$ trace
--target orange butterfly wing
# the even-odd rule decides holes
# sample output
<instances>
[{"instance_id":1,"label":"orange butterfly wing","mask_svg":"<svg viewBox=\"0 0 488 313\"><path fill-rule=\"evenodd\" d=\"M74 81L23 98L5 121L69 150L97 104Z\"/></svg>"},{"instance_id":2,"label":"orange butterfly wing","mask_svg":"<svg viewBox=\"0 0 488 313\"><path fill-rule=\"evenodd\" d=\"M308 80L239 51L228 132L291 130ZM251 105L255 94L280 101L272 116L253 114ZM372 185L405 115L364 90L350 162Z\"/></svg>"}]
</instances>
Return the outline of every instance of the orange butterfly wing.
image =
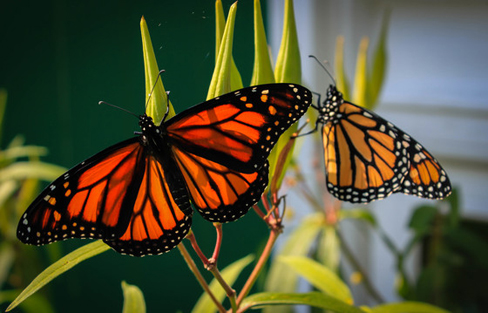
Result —
<instances>
[{"instance_id":1,"label":"orange butterfly wing","mask_svg":"<svg viewBox=\"0 0 488 313\"><path fill-rule=\"evenodd\" d=\"M299 85L287 84L271 84L250 87L226 94L191 108L167 121L168 136L171 141L172 146L226 166L239 172L252 173L263 166L272 148L281 135L305 113L311 103L311 94L309 90Z\"/></svg>"},{"instance_id":2,"label":"orange butterfly wing","mask_svg":"<svg viewBox=\"0 0 488 313\"><path fill-rule=\"evenodd\" d=\"M40 245L70 238L101 238L118 252L135 255L158 254L171 249L182 239L190 227L192 210L186 197L187 206L181 205L182 209L174 202L174 197L169 190L168 182L160 163L146 153L138 138L132 138L106 149L81 163L57 179L44 190L29 207L22 217L17 230L18 237L23 243ZM180 200L178 204L185 203ZM165 198L160 199L163 194Z\"/></svg>"},{"instance_id":3,"label":"orange butterfly wing","mask_svg":"<svg viewBox=\"0 0 488 313\"><path fill-rule=\"evenodd\" d=\"M268 168L267 157L281 134L304 114L311 102L311 92L302 86L287 84L272 84L245 88L216 98L189 109L183 114L179 114L167 122L168 137L172 144L174 154L184 176L194 205L204 218L212 222L229 222L237 219L246 213L252 205L258 201L268 182Z\"/></svg>"},{"instance_id":4,"label":"orange butterfly wing","mask_svg":"<svg viewBox=\"0 0 488 313\"><path fill-rule=\"evenodd\" d=\"M441 199L447 197L451 191L450 183L446 173L439 164L423 146L410 136L389 122L372 112L346 101L342 101L342 95L334 88L329 90L328 98L321 108L322 112L319 120L323 125L322 129L328 190L338 199L355 203L365 203L384 198L392 193L399 192L430 199Z\"/></svg>"},{"instance_id":5,"label":"orange butterfly wing","mask_svg":"<svg viewBox=\"0 0 488 313\"><path fill-rule=\"evenodd\" d=\"M180 150L176 150L175 153L179 165L185 178L194 205L202 216L206 219L212 222L228 222L236 220L246 214L251 206L258 202L268 183L268 162L266 161L260 169L251 173L244 173L233 170L225 166L190 153L186 153Z\"/></svg>"}]
</instances>

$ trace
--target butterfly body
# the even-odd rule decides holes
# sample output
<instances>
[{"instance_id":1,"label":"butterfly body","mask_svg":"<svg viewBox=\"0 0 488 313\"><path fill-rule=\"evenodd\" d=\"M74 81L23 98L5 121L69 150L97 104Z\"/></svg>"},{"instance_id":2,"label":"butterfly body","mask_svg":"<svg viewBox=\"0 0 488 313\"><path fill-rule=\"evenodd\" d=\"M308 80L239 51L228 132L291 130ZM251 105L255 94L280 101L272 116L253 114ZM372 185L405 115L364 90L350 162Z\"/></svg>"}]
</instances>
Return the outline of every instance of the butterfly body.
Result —
<instances>
[{"instance_id":1,"label":"butterfly body","mask_svg":"<svg viewBox=\"0 0 488 313\"><path fill-rule=\"evenodd\" d=\"M402 130L373 112L344 100L341 93L332 84L328 90L326 100L317 107L319 114L317 125L322 124L322 134L325 156L325 165L327 173L327 187L330 193L341 200L356 203L367 203L374 200L382 199L396 192L410 194L429 199L441 199L447 197L451 191L451 186L446 173L435 158L418 142Z\"/></svg>"},{"instance_id":2,"label":"butterfly body","mask_svg":"<svg viewBox=\"0 0 488 313\"><path fill-rule=\"evenodd\" d=\"M139 136L123 141L100 152L71 169L48 186L33 202L22 216L17 231L18 238L24 243L40 245L71 238L84 238L101 239L119 253L137 256L161 254L175 247L187 234L191 226L193 210L191 204L210 222L231 222L241 217L258 201L268 182L268 167L267 156L281 134L304 114L311 102L311 92L299 85L273 84L246 88L203 103L186 110L158 126L145 114L140 117L141 132Z\"/></svg>"}]
</instances>

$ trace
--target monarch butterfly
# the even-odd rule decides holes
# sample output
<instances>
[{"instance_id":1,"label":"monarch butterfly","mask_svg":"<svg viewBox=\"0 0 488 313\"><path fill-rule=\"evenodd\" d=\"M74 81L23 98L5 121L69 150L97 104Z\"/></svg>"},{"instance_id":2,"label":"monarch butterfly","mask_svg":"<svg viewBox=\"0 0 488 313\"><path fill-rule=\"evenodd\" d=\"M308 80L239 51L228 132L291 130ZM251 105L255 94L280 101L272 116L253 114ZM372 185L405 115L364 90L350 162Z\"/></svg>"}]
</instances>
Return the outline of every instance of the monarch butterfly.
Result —
<instances>
[{"instance_id":1,"label":"monarch butterfly","mask_svg":"<svg viewBox=\"0 0 488 313\"><path fill-rule=\"evenodd\" d=\"M93 238L101 239L119 253L137 256L160 254L172 249L185 237L191 226L193 212L190 201L205 219L214 222L231 222L243 216L258 200L268 182L268 155L281 134L304 114L311 102L311 92L300 85L280 84L270 84L245 88L205 102L188 109L157 126L146 114L139 117L140 135L121 142L102 151L77 165L51 183L34 201L22 216L17 229L17 236L23 243L41 245L70 238Z\"/></svg>"},{"instance_id":2,"label":"monarch butterfly","mask_svg":"<svg viewBox=\"0 0 488 313\"><path fill-rule=\"evenodd\" d=\"M322 123L322 135L326 170L327 174L326 183L329 192L338 199L354 203L365 203L384 198L393 193L399 192L429 199L443 199L451 193L451 186L448 176L437 160L419 143L409 135L394 125L373 112L344 100L342 95L333 84L329 86L326 100L322 103L318 100L318 106L311 105L320 112L315 127Z\"/></svg>"}]
</instances>

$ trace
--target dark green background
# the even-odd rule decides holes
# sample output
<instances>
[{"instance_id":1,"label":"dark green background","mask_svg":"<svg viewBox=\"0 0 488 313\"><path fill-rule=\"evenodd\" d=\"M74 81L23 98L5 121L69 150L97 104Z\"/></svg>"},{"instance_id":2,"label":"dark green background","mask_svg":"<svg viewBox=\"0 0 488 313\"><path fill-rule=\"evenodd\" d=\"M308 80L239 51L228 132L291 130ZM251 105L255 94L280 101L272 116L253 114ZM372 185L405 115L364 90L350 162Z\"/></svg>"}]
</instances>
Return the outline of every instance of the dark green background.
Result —
<instances>
[{"instance_id":1,"label":"dark green background","mask_svg":"<svg viewBox=\"0 0 488 313\"><path fill-rule=\"evenodd\" d=\"M214 1L54 1L16 1L4 2L0 11L0 86L8 90L8 99L2 142L2 148L17 134L24 134L27 144L46 146L51 153L43 160L70 168L103 148L134 135L133 131L138 130L137 120L124 112L96 104L102 99L139 114L144 110L144 74L139 22L143 14L147 22L160 69L166 69L163 81L177 112L197 103L204 101L214 66L215 26ZM189 311L201 293L201 289L185 264L177 249L161 256L140 258L122 256L110 250L77 266L51 283L47 288L57 312L120 312L122 307L121 280L140 287L144 293L149 312ZM235 260L255 251L266 238L268 231L263 223L251 212L239 221L224 225L224 241L219 262L221 268ZM250 80L253 58L253 32L252 1L241 1L238 7L234 45L234 55L246 86ZM194 218L194 231L205 253L211 255L215 234L214 227L195 213ZM61 244L65 253L89 241L71 240ZM223 1L226 15L232 1ZM36 246L29 249L44 249Z\"/></svg>"}]
</instances>

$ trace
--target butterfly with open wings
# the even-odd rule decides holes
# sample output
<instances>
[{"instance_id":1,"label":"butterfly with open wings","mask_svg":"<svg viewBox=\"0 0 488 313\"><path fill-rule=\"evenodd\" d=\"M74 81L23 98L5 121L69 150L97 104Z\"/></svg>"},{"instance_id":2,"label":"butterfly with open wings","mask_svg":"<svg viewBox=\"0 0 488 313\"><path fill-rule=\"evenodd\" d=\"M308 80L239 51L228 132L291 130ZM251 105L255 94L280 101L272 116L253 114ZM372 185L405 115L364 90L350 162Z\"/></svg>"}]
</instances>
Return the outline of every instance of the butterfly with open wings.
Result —
<instances>
[{"instance_id":1,"label":"butterfly with open wings","mask_svg":"<svg viewBox=\"0 0 488 313\"><path fill-rule=\"evenodd\" d=\"M223 95L190 108L156 126L148 115L140 115L141 134L105 149L71 169L48 186L33 202L22 216L17 229L17 237L26 244L42 245L70 238L86 238L101 239L119 253L137 256L161 254L175 247L187 234L191 226L193 209L190 202L206 220L213 222L229 222L240 218L258 201L268 182L268 155L280 136L305 113L311 103L311 92L302 86L289 84L269 84L246 88Z\"/></svg>"}]
</instances>

